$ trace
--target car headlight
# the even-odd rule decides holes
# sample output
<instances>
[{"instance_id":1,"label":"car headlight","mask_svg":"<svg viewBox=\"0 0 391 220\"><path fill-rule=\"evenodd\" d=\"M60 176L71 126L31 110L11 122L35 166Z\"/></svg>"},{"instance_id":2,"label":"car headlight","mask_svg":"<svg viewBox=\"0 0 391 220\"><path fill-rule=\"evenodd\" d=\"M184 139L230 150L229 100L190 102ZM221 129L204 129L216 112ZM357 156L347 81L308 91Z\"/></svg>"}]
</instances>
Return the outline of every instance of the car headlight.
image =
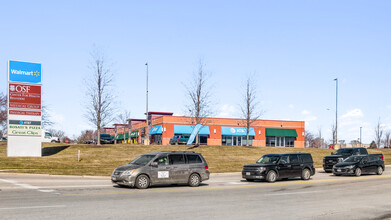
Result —
<instances>
[{"instance_id":1,"label":"car headlight","mask_svg":"<svg viewBox=\"0 0 391 220\"><path fill-rule=\"evenodd\" d=\"M354 167L354 165L349 165L351 166L346 166L347 169L353 169Z\"/></svg>"},{"instance_id":2,"label":"car headlight","mask_svg":"<svg viewBox=\"0 0 391 220\"><path fill-rule=\"evenodd\" d=\"M127 170L122 173L121 176L128 176L132 175L135 171L135 169L131 170Z\"/></svg>"},{"instance_id":3,"label":"car headlight","mask_svg":"<svg viewBox=\"0 0 391 220\"><path fill-rule=\"evenodd\" d=\"M264 167L259 167L258 170L260 172L262 172L266 170L266 168Z\"/></svg>"},{"instance_id":4,"label":"car headlight","mask_svg":"<svg viewBox=\"0 0 391 220\"><path fill-rule=\"evenodd\" d=\"M343 162L344 159L342 158L338 158L338 162Z\"/></svg>"}]
</instances>

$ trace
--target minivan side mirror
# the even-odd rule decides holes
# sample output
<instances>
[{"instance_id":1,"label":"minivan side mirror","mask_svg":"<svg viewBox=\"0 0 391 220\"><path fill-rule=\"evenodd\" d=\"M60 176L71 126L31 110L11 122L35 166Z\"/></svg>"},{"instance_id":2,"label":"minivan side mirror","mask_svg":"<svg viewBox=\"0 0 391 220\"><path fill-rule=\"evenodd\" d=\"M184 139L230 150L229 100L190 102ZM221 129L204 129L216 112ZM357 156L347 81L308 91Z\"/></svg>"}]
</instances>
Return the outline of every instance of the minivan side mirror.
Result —
<instances>
[{"instance_id":1,"label":"minivan side mirror","mask_svg":"<svg viewBox=\"0 0 391 220\"><path fill-rule=\"evenodd\" d=\"M283 160L281 160L278 162L278 164L282 164L283 165L287 163Z\"/></svg>"},{"instance_id":2,"label":"minivan side mirror","mask_svg":"<svg viewBox=\"0 0 391 220\"><path fill-rule=\"evenodd\" d=\"M151 165L153 167L158 167L158 162L152 162Z\"/></svg>"}]
</instances>

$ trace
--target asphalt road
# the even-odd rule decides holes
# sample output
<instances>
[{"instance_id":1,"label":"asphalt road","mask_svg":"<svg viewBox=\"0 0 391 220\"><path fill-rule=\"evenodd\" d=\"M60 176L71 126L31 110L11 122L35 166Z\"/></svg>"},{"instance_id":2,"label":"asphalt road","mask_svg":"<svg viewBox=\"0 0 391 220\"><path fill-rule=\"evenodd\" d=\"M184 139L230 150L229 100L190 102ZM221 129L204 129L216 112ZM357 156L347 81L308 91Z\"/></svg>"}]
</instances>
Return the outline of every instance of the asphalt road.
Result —
<instances>
[{"instance_id":1,"label":"asphalt road","mask_svg":"<svg viewBox=\"0 0 391 220\"><path fill-rule=\"evenodd\" d=\"M12 174L0 173L0 219L165 219L312 219L384 219L391 218L391 167L388 167L382 176L372 175L365 175L361 177L336 177L327 173L319 172L308 181L303 181L299 179L284 181L279 181L275 183L257 182L250 183L241 179L240 173L220 174L212 174L210 179L197 188L192 188L184 185L166 186L158 186L143 190L117 187L111 183L109 177L89 177Z\"/></svg>"}]
</instances>

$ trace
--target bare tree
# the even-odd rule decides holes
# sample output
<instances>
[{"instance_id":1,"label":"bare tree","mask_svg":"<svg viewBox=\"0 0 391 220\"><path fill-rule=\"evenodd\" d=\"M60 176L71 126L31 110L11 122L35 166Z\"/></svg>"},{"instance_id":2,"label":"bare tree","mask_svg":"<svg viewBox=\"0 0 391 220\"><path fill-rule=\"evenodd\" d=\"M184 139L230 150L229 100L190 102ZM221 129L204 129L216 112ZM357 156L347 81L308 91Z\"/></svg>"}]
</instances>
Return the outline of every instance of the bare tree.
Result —
<instances>
[{"instance_id":1,"label":"bare tree","mask_svg":"<svg viewBox=\"0 0 391 220\"><path fill-rule=\"evenodd\" d=\"M111 84L113 80L113 75L110 69L102 52L95 48L91 54L92 61L90 67L91 72L91 76L86 81L88 102L86 108L87 112L85 116L96 128L97 132L97 144L100 145L100 138L101 128L107 124L112 119L113 111L112 105L113 99L111 88Z\"/></svg>"},{"instance_id":2,"label":"bare tree","mask_svg":"<svg viewBox=\"0 0 391 220\"><path fill-rule=\"evenodd\" d=\"M4 132L5 134L7 123L7 96L5 94L1 93L0 94L0 128L2 129L0 129L2 133Z\"/></svg>"},{"instance_id":3,"label":"bare tree","mask_svg":"<svg viewBox=\"0 0 391 220\"><path fill-rule=\"evenodd\" d=\"M359 147L360 145L360 141L358 140L353 140L349 143L353 146L351 147Z\"/></svg>"},{"instance_id":4,"label":"bare tree","mask_svg":"<svg viewBox=\"0 0 391 220\"><path fill-rule=\"evenodd\" d=\"M48 132L52 134L52 136L60 138L61 141L65 136L65 132L61 130L52 129L48 129Z\"/></svg>"},{"instance_id":5,"label":"bare tree","mask_svg":"<svg viewBox=\"0 0 391 220\"><path fill-rule=\"evenodd\" d=\"M130 117L130 113L131 115L130 111L124 110L124 111L118 114L115 120L120 124L125 124L123 125L127 124L128 126L125 126L129 128L128 131L129 133L129 137L130 135L130 128L127 121ZM125 129L124 127L123 140L126 141L125 130Z\"/></svg>"},{"instance_id":6,"label":"bare tree","mask_svg":"<svg viewBox=\"0 0 391 220\"><path fill-rule=\"evenodd\" d=\"M259 103L257 100L256 92L256 88L254 84L253 77L249 76L248 76L245 82L245 91L242 98L242 104L240 105L242 117L245 119L246 135L246 146L249 146L249 132L252 124L261 117L262 113L262 112L259 108Z\"/></svg>"},{"instance_id":7,"label":"bare tree","mask_svg":"<svg viewBox=\"0 0 391 220\"><path fill-rule=\"evenodd\" d=\"M42 109L41 107L42 113L41 111L42 119L42 126L43 128L47 128L53 125L54 125L54 123L51 119L51 116L50 116L48 107L46 105L42 105Z\"/></svg>"},{"instance_id":8,"label":"bare tree","mask_svg":"<svg viewBox=\"0 0 391 220\"><path fill-rule=\"evenodd\" d=\"M79 142L80 144L84 142L85 141L92 141L94 138L94 131L90 130L85 130L81 132L80 136L79 136L76 138L75 138L78 144Z\"/></svg>"},{"instance_id":9,"label":"bare tree","mask_svg":"<svg viewBox=\"0 0 391 220\"><path fill-rule=\"evenodd\" d=\"M118 114L115 119L118 123L122 124L126 124L128 123L127 121L130 117L130 113L131 115L130 111L124 110L124 111Z\"/></svg>"},{"instance_id":10,"label":"bare tree","mask_svg":"<svg viewBox=\"0 0 391 220\"><path fill-rule=\"evenodd\" d=\"M383 129L381 125L381 121L379 116L377 124L375 128L375 140L377 147L378 148L379 148L382 141L383 133Z\"/></svg>"},{"instance_id":11,"label":"bare tree","mask_svg":"<svg viewBox=\"0 0 391 220\"><path fill-rule=\"evenodd\" d=\"M206 121L205 118L211 115L210 102L210 94L209 90L210 90L207 86L208 81L211 76L205 72L204 67L205 65L201 59L199 62L198 70L193 76L193 80L191 84L187 88L187 96L189 99L189 103L187 107L188 113L192 118L192 124L198 124L205 125ZM199 135L197 134L196 140L196 144L200 143L199 142Z\"/></svg>"},{"instance_id":12,"label":"bare tree","mask_svg":"<svg viewBox=\"0 0 391 220\"><path fill-rule=\"evenodd\" d=\"M314 136L311 132L306 130L305 133L305 143L306 147L313 147L312 145L314 140Z\"/></svg>"},{"instance_id":13,"label":"bare tree","mask_svg":"<svg viewBox=\"0 0 391 220\"><path fill-rule=\"evenodd\" d=\"M385 136L383 141L385 148L388 148L391 144L391 136L390 138L391 134L391 131L389 130L386 131L384 136Z\"/></svg>"}]
</instances>

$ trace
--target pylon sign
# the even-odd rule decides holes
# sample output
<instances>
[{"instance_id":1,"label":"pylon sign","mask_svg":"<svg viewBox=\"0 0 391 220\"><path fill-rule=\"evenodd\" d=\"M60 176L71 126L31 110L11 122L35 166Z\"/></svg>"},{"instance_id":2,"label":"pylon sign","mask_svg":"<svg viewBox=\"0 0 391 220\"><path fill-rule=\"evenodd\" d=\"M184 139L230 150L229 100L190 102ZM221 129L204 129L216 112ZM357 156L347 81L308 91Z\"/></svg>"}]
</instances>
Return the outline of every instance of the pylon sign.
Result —
<instances>
[{"instance_id":1,"label":"pylon sign","mask_svg":"<svg viewBox=\"0 0 391 220\"><path fill-rule=\"evenodd\" d=\"M30 156L41 157L41 135L42 131L41 100L41 79L42 73L41 68L41 64L35 63L16 61L8 61L8 113L8 133L7 156L11 157L24 156Z\"/></svg>"}]
</instances>

